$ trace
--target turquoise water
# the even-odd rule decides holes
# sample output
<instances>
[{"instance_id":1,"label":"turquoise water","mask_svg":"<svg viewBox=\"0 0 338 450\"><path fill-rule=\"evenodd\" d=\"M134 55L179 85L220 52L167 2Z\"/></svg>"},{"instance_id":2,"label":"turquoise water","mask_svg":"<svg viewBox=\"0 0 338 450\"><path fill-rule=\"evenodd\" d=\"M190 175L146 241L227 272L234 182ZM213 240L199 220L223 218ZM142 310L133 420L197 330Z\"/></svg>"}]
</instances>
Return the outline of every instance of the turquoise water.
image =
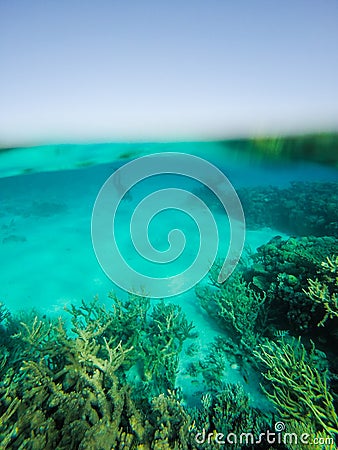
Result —
<instances>
[{"instance_id":1,"label":"turquoise water","mask_svg":"<svg viewBox=\"0 0 338 450\"><path fill-rule=\"evenodd\" d=\"M113 290L122 301L127 301L128 294L107 277L96 258L91 239L91 218L95 200L104 182L118 169L135 158L157 152L179 152L195 154L213 163L226 175L241 199L246 217L246 235L243 259L249 268L252 264L250 256L277 235L286 240L291 236L328 236L337 241L335 207L337 195L338 169L304 160L293 161L254 159L217 143L181 144L147 144L79 146L70 147L54 146L30 149L15 149L0 153L0 190L1 200L0 223L1 278L0 283L0 300L13 314L34 309L42 316L53 318L65 315L64 309L96 297L109 309L112 302L106 295ZM193 220L180 211L163 211L150 224L148 237L153 246L162 251L168 248L167 235L172 228L179 228L185 232L186 246L183 253L168 267L145 262L134 249L130 238L129 221L141 199L153 191L173 187L193 192L205 201L212 212L219 231L218 257L224 258L229 244L229 226L226 214L217 199L196 182L179 176L165 174L147 180L133 187L123 202L117 216L116 230L118 243L127 261L134 269L155 277L168 275L168 271L182 273L192 262L199 247L198 228ZM203 308L194 287L165 301L181 306L188 320L194 322L198 351L197 360L204 360L216 336L231 336L232 331L208 314L207 308ZM267 411L271 411L271 406L259 387L260 377L256 369L244 370L240 362L229 359L223 378L224 383L240 383L249 394L253 405ZM184 401L187 406L200 406L199 394L206 389L200 377L193 382L186 369L191 363L186 343L179 362L175 386L182 389ZM305 191L299 199L288 198L283 204L283 220L259 217L264 202L271 209L271 198L281 198L294 182L299 183L290 194ZM327 195L318 199L318 211L313 205L318 186L332 189L331 201L332 219L320 212L326 208ZM304 202L312 193L311 214L315 214L313 222L306 228L307 219L295 216L296 207L304 208ZM297 336L300 330L285 322L278 327L275 322L274 327ZM330 328L318 341L323 352L323 341L332 350ZM305 331L305 339L316 338L318 329L314 326ZM247 279L259 289L263 289L256 273L252 277L248 272ZM321 234L313 224L324 220ZM151 306L158 304L159 299L152 299ZM199 285L208 285L208 276ZM327 256L333 256L328 246ZM326 221L330 231L325 232ZM249 208L252 204L256 214ZM289 222L285 217L294 217ZM214 238L207 235L203 239Z\"/></svg>"},{"instance_id":2,"label":"turquoise water","mask_svg":"<svg viewBox=\"0 0 338 450\"><path fill-rule=\"evenodd\" d=\"M45 313L58 313L67 304L98 295L104 300L108 291L117 287L105 276L96 260L91 241L90 224L94 202L103 184L114 171L131 159L118 160L81 169L71 167L74 156L69 148L68 170L56 170L0 178L0 187L2 208L0 219L2 268L0 298L10 309L39 308ZM226 175L235 188L265 185L286 186L292 181L337 181L337 171L332 168L305 162L279 164L275 163L262 164L245 161L227 155L223 158L220 150L215 151L215 144L197 145L197 154L216 164ZM133 201L125 202L126 214L130 216L136 204L153 190L176 185L167 174L160 179L151 180L132 191ZM246 244L253 250L281 231L269 229L253 230L248 228ZM152 145L152 152L163 151L187 152L195 149L192 144L162 144L157 146ZM40 164L36 169L50 169L48 149L43 148L38 156ZM147 154L150 145L133 145L127 151L139 155ZM105 145L99 153L103 159L113 158L115 147ZM128 239L129 231L121 217L121 229L117 236L121 241ZM190 180L177 179L176 187L198 188L198 182L194 187ZM170 227L171 218L163 212L162 217L164 231ZM0 165L3 175L8 169L6 159L1 154ZM18 165L13 158L11 170L21 165L21 152L18 152ZM219 221L226 221L225 213L217 211ZM156 223L152 226L161 228L161 224ZM78 147L75 156L82 153ZM191 258L191 254L187 252L186 258ZM64 152L62 160L67 160ZM121 153L117 145L117 154ZM158 245L162 245L159 236ZM184 265L184 259L178 263ZM223 230L227 223L222 223ZM224 240L220 239L221 248Z\"/></svg>"}]
</instances>

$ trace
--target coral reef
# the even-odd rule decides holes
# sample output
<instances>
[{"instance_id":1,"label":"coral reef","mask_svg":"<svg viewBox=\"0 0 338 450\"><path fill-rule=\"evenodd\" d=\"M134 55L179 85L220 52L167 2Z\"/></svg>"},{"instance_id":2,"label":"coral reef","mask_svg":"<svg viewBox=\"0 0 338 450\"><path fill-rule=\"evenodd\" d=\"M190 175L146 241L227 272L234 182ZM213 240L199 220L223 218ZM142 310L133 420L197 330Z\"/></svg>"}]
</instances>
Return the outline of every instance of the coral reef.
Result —
<instances>
[{"instance_id":1,"label":"coral reef","mask_svg":"<svg viewBox=\"0 0 338 450\"><path fill-rule=\"evenodd\" d=\"M287 233L292 235L303 236L307 235L320 236L338 236L338 206L337 183L292 182L289 187L282 188L271 186L264 187L264 186L238 189L238 194L241 200L246 219L247 227L254 229L265 227L270 227Z\"/></svg>"},{"instance_id":2,"label":"coral reef","mask_svg":"<svg viewBox=\"0 0 338 450\"><path fill-rule=\"evenodd\" d=\"M318 326L323 326L328 318L329 319L338 318L338 256L331 259L328 256L326 261L321 263L322 268L327 274L324 281L309 279L308 281L309 285L308 289L304 289L305 294L307 294L312 301L324 307L325 311L325 315L318 324Z\"/></svg>"},{"instance_id":3,"label":"coral reef","mask_svg":"<svg viewBox=\"0 0 338 450\"><path fill-rule=\"evenodd\" d=\"M231 335L246 352L251 353L253 348L255 347L264 328L264 307L266 296L264 292L255 292L251 287L251 285L245 282L240 274L236 273L226 283L222 284L217 283L214 273L218 273L217 269L218 265L217 262L211 271L210 277L211 285L199 285L196 289L196 295L200 300L201 306L217 320Z\"/></svg>"},{"instance_id":4,"label":"coral reef","mask_svg":"<svg viewBox=\"0 0 338 450\"><path fill-rule=\"evenodd\" d=\"M251 406L250 398L240 384L224 384L225 363L229 364L228 353L240 357L244 349L225 338L219 337L196 370L203 375L205 390L201 392L201 407L189 407L185 405L181 390L176 387L177 365L173 371L171 361L177 361L185 339L193 336L191 325L176 305L159 302L151 310L149 298L132 296L124 304L112 293L113 307L110 312L96 300L69 308L70 326L60 319L54 321L32 314L25 314L13 318L3 306L0 310L2 332L3 361L1 365L0 402L0 444L3 449L129 449L149 450L180 449L215 449L220 447L210 436L230 435L223 447L227 449L252 449L252 440L272 427L273 417ZM201 433L209 436L210 443L201 443ZM190 344L194 356L198 357L196 344ZM266 442L262 448L269 448Z\"/></svg>"},{"instance_id":5,"label":"coral reef","mask_svg":"<svg viewBox=\"0 0 338 450\"><path fill-rule=\"evenodd\" d=\"M269 318L270 322L275 328L280 329L280 323L285 323L286 316L290 330L296 333L301 334L315 328L318 322L318 315L322 315L323 306L313 300L306 292L308 285L308 279L316 278L320 282L325 282L326 272L321 264L328 254L338 253L338 241L333 237L308 237L283 239L277 236L268 243L258 248L257 253L252 256L253 263L251 268L245 272L244 277L247 282L251 282L253 287L260 291L266 292L267 298L271 305Z\"/></svg>"},{"instance_id":6,"label":"coral reef","mask_svg":"<svg viewBox=\"0 0 338 450\"><path fill-rule=\"evenodd\" d=\"M287 240L276 237L267 244L259 248L256 254L252 255L253 265L240 268L240 274L236 274L223 285L217 283L217 268L211 271L209 285L199 285L196 291L203 307L228 334L217 338L204 359L189 368L195 377L201 375L210 394L202 401L210 406L221 389L226 375L226 363L230 362L238 367L245 381L250 371L259 370L264 378L263 392L275 407L279 419L287 425L286 439L292 439L292 435L304 433L311 437L312 443L297 445L299 449L308 447L317 450L325 448L335 448L338 431L338 418L336 410L337 359L333 348L335 328L327 326L327 322L334 322L337 318L337 257L331 257L322 262L328 252L337 250L337 240L332 237L291 238ZM319 348L325 347L330 359L311 342L308 349L289 333L302 334L308 339L312 334ZM274 448L289 449L297 448L290 442L276 443ZM266 419L265 429L273 429L271 417ZM215 433L209 422L205 419L205 426L211 434ZM324 333L318 334L318 320L322 326ZM211 414L214 424L216 411ZM240 410L238 404L235 409Z\"/></svg>"},{"instance_id":7,"label":"coral reef","mask_svg":"<svg viewBox=\"0 0 338 450\"><path fill-rule=\"evenodd\" d=\"M333 403L333 398L328 387L329 373L323 362L323 357L317 353L314 346L307 352L301 341L294 338L281 338L277 342L269 341L260 345L258 350L254 351L255 356L262 362L267 369L263 376L270 384L271 391L263 388L268 397L275 405L281 417L287 422L294 420L314 428L316 432L324 432L328 434L338 434L338 418Z\"/></svg>"},{"instance_id":8,"label":"coral reef","mask_svg":"<svg viewBox=\"0 0 338 450\"><path fill-rule=\"evenodd\" d=\"M108 311L96 300L89 304L84 303L79 307L71 306L71 331L66 328L64 320L50 321L28 316L26 323L7 316L6 309L1 309L2 320L9 322L3 331L10 339L3 339L3 358L1 363L0 406L0 442L3 449L31 448L36 449L141 448L146 449L187 448L184 440L189 439L189 414L183 410L180 398L166 387L170 384L174 384L176 372L169 370L170 380L164 370L164 365L176 360L184 341L191 331L192 325L187 322L179 308L172 305L158 304L148 318L149 299L133 296L124 305L112 294L114 302L112 311ZM146 379L145 384L152 383L151 396L147 395L147 389L141 391L126 381L133 369L139 371L148 365L155 370L139 376ZM143 343L150 339L149 333L153 333L156 326L159 339L152 354L146 352L150 349ZM16 344L7 348L6 344L11 342ZM155 395L156 389L162 392Z\"/></svg>"},{"instance_id":9,"label":"coral reef","mask_svg":"<svg viewBox=\"0 0 338 450\"><path fill-rule=\"evenodd\" d=\"M236 190L241 201L245 216L246 224L249 229L257 229L269 227L291 235L300 236L310 235L317 236L333 236L338 237L338 183L300 182L292 182L288 187L267 186L247 187L240 187ZM214 210L222 211L222 205L206 187L196 190L196 194Z\"/></svg>"},{"instance_id":10,"label":"coral reef","mask_svg":"<svg viewBox=\"0 0 338 450\"><path fill-rule=\"evenodd\" d=\"M290 436L290 440L292 435L298 437L304 435L308 436L308 439L306 443L302 443L300 439L297 440L297 450L336 450L337 448L334 438L329 434L324 431L316 431L315 427L309 420L306 423L295 420L290 420L287 425L287 431Z\"/></svg>"},{"instance_id":11,"label":"coral reef","mask_svg":"<svg viewBox=\"0 0 338 450\"><path fill-rule=\"evenodd\" d=\"M148 385L146 387L148 392L157 393L174 389L176 376L178 371L179 355L182 349L183 342L190 336L193 328L193 323L188 323L179 306L171 304L167 305L163 302L159 302L154 308L151 314L151 319L147 326L146 332L139 346L140 350L144 356L143 361L143 365L144 379Z\"/></svg>"},{"instance_id":12,"label":"coral reef","mask_svg":"<svg viewBox=\"0 0 338 450\"><path fill-rule=\"evenodd\" d=\"M203 395L201 399L202 409L196 409L192 412L193 424L193 432L198 449L202 449L207 448L214 449L222 447L228 449L242 449L251 448L258 436L269 428L272 417L266 417L258 410L252 407L250 403L250 399L240 384L225 384L219 389L217 393L212 394L208 393ZM206 442L206 435L210 443Z\"/></svg>"},{"instance_id":13,"label":"coral reef","mask_svg":"<svg viewBox=\"0 0 338 450\"><path fill-rule=\"evenodd\" d=\"M329 249L335 253L337 242L333 237L291 238L285 241L277 237L252 255L253 266L241 267L224 285L217 282L218 265L212 267L208 284L200 284L195 291L203 307L224 332L210 344L206 353L202 353L193 324L189 322L178 305L133 295L123 302L111 292L112 309L106 309L97 299L68 307L68 320L51 320L33 311L14 316L0 303L0 446L4 449L117 449L161 450L168 449L218 449L220 436L226 439L221 448L248 450L252 448L291 450L295 448L292 443L275 443L272 448L266 438L266 430L273 430L276 419L286 422L288 433L306 433L326 444L300 445L296 448L333 449L338 432L337 401L336 395L337 365L333 356L319 351L323 337L330 338L337 319L337 257L325 258ZM253 407L245 386L251 371L262 372L263 392L272 404L262 406L263 410ZM184 377L198 386L193 396L200 399L200 404L193 407L185 404L185 394L177 384L182 349L191 361L184 369ZM228 371L232 367L239 371L243 384L227 384ZM288 317L290 330L281 329L280 317ZM289 334L303 332L305 345ZM258 448L253 441L263 435ZM309 337L314 337L315 344L308 345ZM301 320L294 317L297 311L301 312ZM326 334L310 334L324 330Z\"/></svg>"}]
</instances>

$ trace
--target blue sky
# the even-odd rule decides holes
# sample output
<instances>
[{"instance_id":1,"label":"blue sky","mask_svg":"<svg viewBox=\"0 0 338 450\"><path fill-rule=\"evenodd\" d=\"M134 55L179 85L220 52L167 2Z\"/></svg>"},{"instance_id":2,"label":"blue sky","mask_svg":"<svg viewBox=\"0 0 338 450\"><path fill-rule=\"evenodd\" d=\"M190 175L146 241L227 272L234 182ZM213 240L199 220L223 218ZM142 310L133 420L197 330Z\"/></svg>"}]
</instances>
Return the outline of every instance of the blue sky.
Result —
<instances>
[{"instance_id":1,"label":"blue sky","mask_svg":"<svg viewBox=\"0 0 338 450\"><path fill-rule=\"evenodd\" d=\"M118 0L0 0L0 145L91 140L149 140L217 138L250 134L338 129L338 0L286 0L282 1L254 0L170 0L142 1Z\"/></svg>"}]
</instances>

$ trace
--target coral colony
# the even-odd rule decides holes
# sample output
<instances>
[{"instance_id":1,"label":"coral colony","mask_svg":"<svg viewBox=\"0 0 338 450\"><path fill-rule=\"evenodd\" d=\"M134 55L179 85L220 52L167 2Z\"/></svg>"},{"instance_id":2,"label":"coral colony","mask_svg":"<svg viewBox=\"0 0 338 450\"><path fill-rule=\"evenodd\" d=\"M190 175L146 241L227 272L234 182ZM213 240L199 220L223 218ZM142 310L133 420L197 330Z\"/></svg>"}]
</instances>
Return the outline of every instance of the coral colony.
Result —
<instances>
[{"instance_id":1,"label":"coral colony","mask_svg":"<svg viewBox=\"0 0 338 450\"><path fill-rule=\"evenodd\" d=\"M335 449L338 430L337 403L338 361L336 350L338 343L338 192L336 183L297 183L285 188L269 187L238 189L248 223L251 228L266 226L276 227L294 236L284 239L278 235L251 254L245 254L233 275L223 285L217 282L218 260L209 274L209 280L201 282L195 289L196 300L220 331L206 353L201 353L196 330L181 308L168 300L151 303L150 298L133 295L125 302L110 293L111 308L105 308L98 299L68 308L65 319L53 320L34 313L11 314L3 304L0 310L1 329L0 439L2 449L101 449L251 449ZM258 377L265 407L254 406L245 385L254 376ZM199 382L195 405L186 401L186 392L176 384L180 370L192 386ZM243 382L229 383L226 376L230 367L241 375ZM182 369L180 363L185 357L191 361ZM207 191L199 193L200 197L209 195Z\"/></svg>"}]
</instances>

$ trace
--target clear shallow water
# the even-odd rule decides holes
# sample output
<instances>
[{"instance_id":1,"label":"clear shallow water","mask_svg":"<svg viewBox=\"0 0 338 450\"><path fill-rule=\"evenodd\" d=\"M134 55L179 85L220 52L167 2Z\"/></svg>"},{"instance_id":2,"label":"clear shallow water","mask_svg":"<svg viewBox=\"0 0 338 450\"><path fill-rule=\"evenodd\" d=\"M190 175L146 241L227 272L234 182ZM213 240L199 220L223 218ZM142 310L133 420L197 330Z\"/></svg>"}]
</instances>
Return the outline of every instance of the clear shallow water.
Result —
<instances>
[{"instance_id":1,"label":"clear shallow water","mask_svg":"<svg viewBox=\"0 0 338 450\"><path fill-rule=\"evenodd\" d=\"M0 180L1 207L0 216L0 242L1 262L0 299L12 312L35 309L51 317L59 316L71 304L79 305L82 299L89 300L96 296L109 307L111 303L106 294L113 289L121 299L127 299L127 294L116 286L104 273L95 257L91 240L91 216L94 203L100 189L110 175L133 157L159 151L193 152L215 164L228 178L236 189L264 186L287 187L294 181L317 182L338 182L338 171L334 168L305 161L292 162L288 161L271 162L254 161L231 154L230 148L225 154L216 143L197 144L182 144L140 145L114 153L109 147L101 148L95 161L95 151L85 158L88 163L78 163L79 147L74 154L62 152L62 165L59 157L54 154L48 156L46 149L41 153L34 150L36 159L30 159L29 152L22 161L24 150L12 151L9 167L7 156L0 154L0 168L3 176ZM147 265L139 258L132 245L129 233L129 221L135 207L144 196L153 190L174 186L199 192L198 183L172 176L152 178L142 185L134 188L124 202L117 218L118 241L122 248L129 263L137 270L153 273L151 264ZM173 227L184 228L187 239L186 253L170 267L180 273L192 261L198 245L196 225L180 214L170 213L159 214L149 228L149 239L156 248L165 249L167 245L167 234ZM193 289L167 300L180 305L189 319L193 321L199 334L200 354L207 354L210 344L215 336L224 334L224 330L214 323L202 308ZM277 235L287 238L289 233L277 227L246 228L246 251L255 252L257 248ZM252 373L249 380L243 380L243 375L235 368L228 370L226 381L244 383L255 404L263 405L265 400L259 390L257 374ZM227 218L221 208L215 207L213 212L220 234L219 256L224 257L227 249L229 237ZM183 355L176 384L182 387L188 403L194 404L194 393L202 386L192 387L190 379L184 371L187 363ZM166 275L167 268L163 266L156 272L157 276ZM35 167L34 160L40 161ZM84 147L84 154L89 149Z\"/></svg>"},{"instance_id":2,"label":"clear shallow water","mask_svg":"<svg viewBox=\"0 0 338 450\"><path fill-rule=\"evenodd\" d=\"M97 165L87 168L37 173L0 178L1 207L0 220L2 269L1 273L0 300L13 309L36 307L50 313L61 310L69 302L98 295L104 299L108 291L117 287L105 276L96 260L91 241L90 224L92 209L97 195L103 184L112 173L126 162L116 161L110 163ZM337 181L337 173L335 169L311 163L257 164L224 159L210 151L210 144L205 144L204 154L200 143L198 153L215 163L226 175L235 188L246 186L274 185L284 187L292 181ZM129 230L126 224L138 202L153 190L173 186L190 189L199 186L188 180L167 176L149 180L131 191L131 198L124 202L121 217L118 221L121 225L118 236L130 252L130 259L138 262L130 241ZM155 220L150 228L150 238L159 246L167 245L166 236L171 227L182 225L182 217L174 216L164 213ZM255 231L248 229L246 244L254 249L281 231L267 229ZM227 220L220 210L216 212L218 224L224 234L220 239L220 254L225 254L228 241L226 235ZM195 233L192 223L187 228L191 246L196 246ZM188 251L178 263L178 272L185 265L184 258L192 259L192 252ZM162 144L159 149L174 149L173 144L166 146ZM185 145L176 144L178 151L185 149ZM0 159L0 165L5 173L5 162ZM147 146L141 153L147 152Z\"/></svg>"}]
</instances>

